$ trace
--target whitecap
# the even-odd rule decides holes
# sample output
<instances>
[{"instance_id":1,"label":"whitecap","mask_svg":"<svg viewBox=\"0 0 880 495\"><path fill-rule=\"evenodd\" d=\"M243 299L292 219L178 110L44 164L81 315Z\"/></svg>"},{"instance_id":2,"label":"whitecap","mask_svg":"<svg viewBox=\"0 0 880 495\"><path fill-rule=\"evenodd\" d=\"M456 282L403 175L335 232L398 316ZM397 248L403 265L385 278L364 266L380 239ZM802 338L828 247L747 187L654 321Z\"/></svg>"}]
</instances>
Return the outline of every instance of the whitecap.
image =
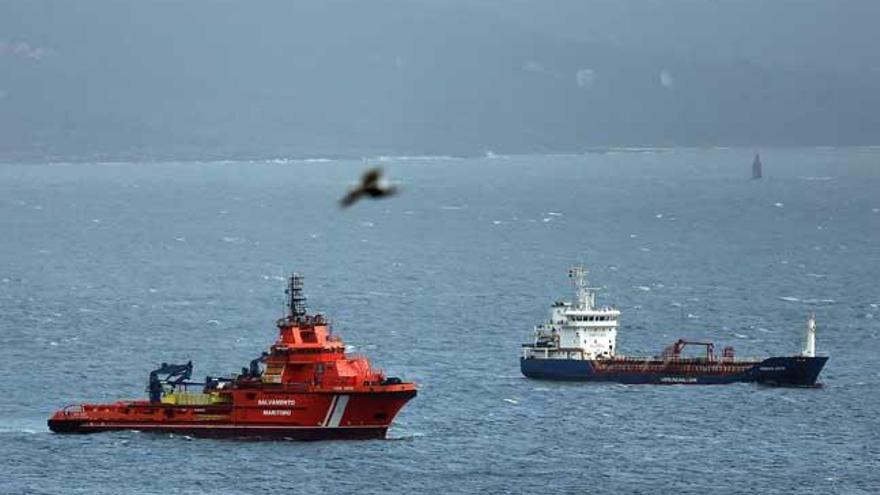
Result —
<instances>
[{"instance_id":1,"label":"whitecap","mask_svg":"<svg viewBox=\"0 0 880 495\"><path fill-rule=\"evenodd\" d=\"M551 212L546 213L551 216L563 216L563 214L559 212L555 212L551 211Z\"/></svg>"},{"instance_id":2,"label":"whitecap","mask_svg":"<svg viewBox=\"0 0 880 495\"><path fill-rule=\"evenodd\" d=\"M784 301L793 302L800 302L800 299L792 296L780 296L779 299Z\"/></svg>"},{"instance_id":3,"label":"whitecap","mask_svg":"<svg viewBox=\"0 0 880 495\"><path fill-rule=\"evenodd\" d=\"M647 286L634 286L634 288L644 291L651 291L651 287Z\"/></svg>"},{"instance_id":4,"label":"whitecap","mask_svg":"<svg viewBox=\"0 0 880 495\"><path fill-rule=\"evenodd\" d=\"M734 336L738 337L739 338L746 339L750 337L747 335L734 332Z\"/></svg>"},{"instance_id":5,"label":"whitecap","mask_svg":"<svg viewBox=\"0 0 880 495\"><path fill-rule=\"evenodd\" d=\"M0 433L19 433L34 434L38 433L38 431L30 428L0 427Z\"/></svg>"},{"instance_id":6,"label":"whitecap","mask_svg":"<svg viewBox=\"0 0 880 495\"><path fill-rule=\"evenodd\" d=\"M520 403L517 400L508 398L504 398L503 400L511 404L516 405Z\"/></svg>"},{"instance_id":7,"label":"whitecap","mask_svg":"<svg viewBox=\"0 0 880 495\"><path fill-rule=\"evenodd\" d=\"M376 225L372 222L368 221L365 221L360 223L360 225L364 227L373 227Z\"/></svg>"},{"instance_id":8,"label":"whitecap","mask_svg":"<svg viewBox=\"0 0 880 495\"><path fill-rule=\"evenodd\" d=\"M499 225L502 224L502 221L498 220L493 220L493 222L491 222L495 225Z\"/></svg>"},{"instance_id":9,"label":"whitecap","mask_svg":"<svg viewBox=\"0 0 880 495\"><path fill-rule=\"evenodd\" d=\"M393 441L406 441L425 436L425 434L421 432L416 432L408 433L397 435L393 428L385 439Z\"/></svg>"},{"instance_id":10,"label":"whitecap","mask_svg":"<svg viewBox=\"0 0 880 495\"><path fill-rule=\"evenodd\" d=\"M541 220L545 223L546 223L550 222L552 219L553 218L546 217Z\"/></svg>"},{"instance_id":11,"label":"whitecap","mask_svg":"<svg viewBox=\"0 0 880 495\"><path fill-rule=\"evenodd\" d=\"M812 305L820 304L822 302L820 299L812 298L810 299L801 300L802 303Z\"/></svg>"},{"instance_id":12,"label":"whitecap","mask_svg":"<svg viewBox=\"0 0 880 495\"><path fill-rule=\"evenodd\" d=\"M784 203L778 202L777 202L773 204L775 207L780 208L784 207Z\"/></svg>"},{"instance_id":13,"label":"whitecap","mask_svg":"<svg viewBox=\"0 0 880 495\"><path fill-rule=\"evenodd\" d=\"M380 156L373 158L364 157L364 160L369 161L373 160L382 162L407 161L447 161L454 160L457 158L447 155L386 155L384 156Z\"/></svg>"},{"instance_id":14,"label":"whitecap","mask_svg":"<svg viewBox=\"0 0 880 495\"><path fill-rule=\"evenodd\" d=\"M462 210L467 208L467 205L460 205L462 206L456 205L444 205L439 208L442 210L447 210L449 211Z\"/></svg>"}]
</instances>

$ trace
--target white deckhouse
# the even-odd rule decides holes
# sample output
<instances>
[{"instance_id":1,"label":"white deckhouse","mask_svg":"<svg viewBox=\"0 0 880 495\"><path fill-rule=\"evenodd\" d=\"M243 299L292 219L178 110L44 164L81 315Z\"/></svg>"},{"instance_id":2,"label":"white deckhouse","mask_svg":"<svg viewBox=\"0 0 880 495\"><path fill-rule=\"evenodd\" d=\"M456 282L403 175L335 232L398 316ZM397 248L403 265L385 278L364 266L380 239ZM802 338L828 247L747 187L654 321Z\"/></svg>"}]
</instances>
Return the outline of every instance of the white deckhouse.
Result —
<instances>
[{"instance_id":1,"label":"white deckhouse","mask_svg":"<svg viewBox=\"0 0 880 495\"><path fill-rule=\"evenodd\" d=\"M575 302L558 301L554 303L551 309L549 322L536 326L534 343L523 345L523 359L582 359L586 360L607 359L615 357L617 331L619 324L620 311L612 307L595 307L595 292L600 289L593 287L588 287L586 279L587 269L579 266L569 269L569 276L577 292Z\"/></svg>"}]
</instances>

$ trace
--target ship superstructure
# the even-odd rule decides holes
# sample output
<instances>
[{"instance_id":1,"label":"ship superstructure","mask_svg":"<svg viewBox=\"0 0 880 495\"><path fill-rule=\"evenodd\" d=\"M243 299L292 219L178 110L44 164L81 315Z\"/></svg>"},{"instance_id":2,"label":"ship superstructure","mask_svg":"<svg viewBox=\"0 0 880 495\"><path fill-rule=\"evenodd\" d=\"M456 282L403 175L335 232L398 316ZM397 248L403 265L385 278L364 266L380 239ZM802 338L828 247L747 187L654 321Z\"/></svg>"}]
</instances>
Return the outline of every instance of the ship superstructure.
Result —
<instances>
[{"instance_id":1,"label":"ship superstructure","mask_svg":"<svg viewBox=\"0 0 880 495\"><path fill-rule=\"evenodd\" d=\"M575 287L575 298L573 302L557 301L551 307L549 321L535 327L535 341L533 345L523 347L523 358L564 359L607 359L615 356L615 347L620 315L620 311L611 307L596 307L595 292L599 289L588 286L586 279L587 270L582 267L575 267L569 270L569 276Z\"/></svg>"},{"instance_id":2,"label":"ship superstructure","mask_svg":"<svg viewBox=\"0 0 880 495\"><path fill-rule=\"evenodd\" d=\"M55 413L48 421L50 430L62 433L84 433L129 429L205 436L264 437L307 440L383 438L397 413L417 393L415 385L384 374L373 368L366 357L347 355L342 340L332 332L328 320L322 314L307 314L302 277L295 274L288 280L288 314L276 322L279 331L278 340L239 373L230 377L207 377L204 382L191 382L192 364L178 365L164 363L149 375L147 400L120 401L109 404L88 404L69 406Z\"/></svg>"},{"instance_id":3,"label":"ship superstructure","mask_svg":"<svg viewBox=\"0 0 880 495\"><path fill-rule=\"evenodd\" d=\"M757 382L776 385L803 386L814 386L828 357L815 355L815 338L816 328L814 314L808 321L804 349L800 354L792 356L761 358L738 358L733 347L725 347L720 356L716 355L714 343L680 339L657 356L645 357L622 356L617 352L616 341L621 311L612 307L596 307L595 289L586 283L586 268L574 267L568 273L575 286L575 298L574 302L556 301L551 308L549 321L534 328L534 342L522 345L521 370L526 377L556 380L604 381L634 384L718 384L738 382ZM696 355L684 353L688 347L702 349L703 353Z\"/></svg>"}]
</instances>

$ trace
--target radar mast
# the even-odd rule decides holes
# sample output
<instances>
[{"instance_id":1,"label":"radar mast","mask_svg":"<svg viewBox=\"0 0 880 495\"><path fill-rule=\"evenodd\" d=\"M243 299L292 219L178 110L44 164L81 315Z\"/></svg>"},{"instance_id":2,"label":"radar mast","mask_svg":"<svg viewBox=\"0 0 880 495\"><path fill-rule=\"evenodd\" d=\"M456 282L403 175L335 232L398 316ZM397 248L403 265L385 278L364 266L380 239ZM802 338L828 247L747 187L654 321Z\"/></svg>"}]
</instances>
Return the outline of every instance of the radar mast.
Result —
<instances>
[{"instance_id":1,"label":"radar mast","mask_svg":"<svg viewBox=\"0 0 880 495\"><path fill-rule=\"evenodd\" d=\"M293 273L289 279L287 288L284 293L288 296L287 307L288 305L288 319L299 322L303 320L307 313L306 302L306 298L303 293L303 277L297 273Z\"/></svg>"},{"instance_id":2,"label":"radar mast","mask_svg":"<svg viewBox=\"0 0 880 495\"><path fill-rule=\"evenodd\" d=\"M595 292L599 288L589 287L587 281L587 277L588 270L582 266L576 266L569 269L569 276L575 289L577 303L587 309L593 309L595 302Z\"/></svg>"}]
</instances>

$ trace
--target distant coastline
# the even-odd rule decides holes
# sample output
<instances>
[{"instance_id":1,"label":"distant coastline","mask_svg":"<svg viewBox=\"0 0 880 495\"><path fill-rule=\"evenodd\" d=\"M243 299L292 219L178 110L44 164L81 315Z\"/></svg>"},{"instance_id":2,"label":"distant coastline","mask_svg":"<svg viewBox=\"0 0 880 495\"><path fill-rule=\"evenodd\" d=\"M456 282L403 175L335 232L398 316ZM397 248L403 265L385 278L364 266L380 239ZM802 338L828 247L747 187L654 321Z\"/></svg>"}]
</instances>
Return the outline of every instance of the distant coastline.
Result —
<instances>
[{"instance_id":1,"label":"distant coastline","mask_svg":"<svg viewBox=\"0 0 880 495\"><path fill-rule=\"evenodd\" d=\"M226 154L206 152L158 153L98 153L91 155L41 155L34 153L0 153L0 165L21 164L77 164L88 163L103 164L126 163L192 163L221 162L240 163L244 162L265 163L323 163L358 160L372 163L446 161L480 158L499 159L530 156L578 156L592 154L635 153L660 153L685 150L704 151L741 150L745 153L752 153L756 150L817 150L821 151L852 150L880 151L880 144L834 146L822 145L751 145L659 146L607 146L587 147L576 150L507 152L499 150L465 153L432 154L426 153L401 154L389 153L347 153L305 154L241 153Z\"/></svg>"}]
</instances>

